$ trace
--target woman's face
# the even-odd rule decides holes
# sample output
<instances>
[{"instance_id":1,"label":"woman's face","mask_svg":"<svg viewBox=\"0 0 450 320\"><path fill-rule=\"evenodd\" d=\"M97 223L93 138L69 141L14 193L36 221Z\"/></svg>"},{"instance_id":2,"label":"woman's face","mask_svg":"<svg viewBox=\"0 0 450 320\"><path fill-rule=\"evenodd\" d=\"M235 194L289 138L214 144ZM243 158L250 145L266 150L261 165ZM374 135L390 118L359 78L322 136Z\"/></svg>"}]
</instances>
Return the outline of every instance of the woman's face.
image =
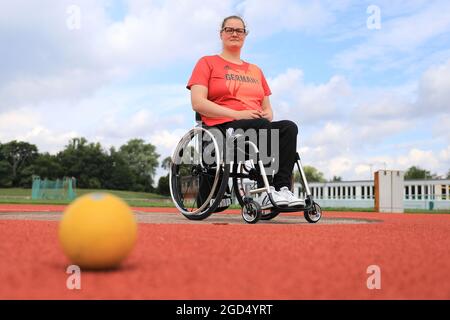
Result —
<instances>
[{"instance_id":1,"label":"woman's face","mask_svg":"<svg viewBox=\"0 0 450 320\"><path fill-rule=\"evenodd\" d=\"M239 49L243 46L246 35L244 25L242 21L238 19L228 19L225 24L221 31L220 36L222 40L224 47L232 50L235 49Z\"/></svg>"}]
</instances>

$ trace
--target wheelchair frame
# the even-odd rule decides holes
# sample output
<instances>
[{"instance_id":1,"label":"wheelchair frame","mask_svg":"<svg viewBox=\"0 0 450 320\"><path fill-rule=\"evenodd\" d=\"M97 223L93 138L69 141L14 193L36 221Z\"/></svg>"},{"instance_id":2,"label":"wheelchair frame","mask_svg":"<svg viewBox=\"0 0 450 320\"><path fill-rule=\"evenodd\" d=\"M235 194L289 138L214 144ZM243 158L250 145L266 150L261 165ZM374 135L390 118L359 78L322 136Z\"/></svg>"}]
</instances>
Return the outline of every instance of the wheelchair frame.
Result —
<instances>
[{"instance_id":1,"label":"wheelchair frame","mask_svg":"<svg viewBox=\"0 0 450 320\"><path fill-rule=\"evenodd\" d=\"M225 133L224 151L220 151L219 144L214 136L202 122L196 114L197 125L187 133L183 137L177 145L172 155L169 176L169 183L172 200L179 211L187 218L191 220L203 220L213 213L225 210L231 203L231 193L234 193L241 207L241 213L244 220L248 223L255 223L260 220L268 220L272 219L282 212L304 212L305 219L312 224L320 220L322 213L320 206L313 200L298 152L296 154L296 166L300 173L301 183L305 191L305 205L292 207L284 206L278 206L274 201L263 163L259 156L259 148L251 141L244 141L244 146L248 145L255 152L257 162L264 185L260 188L250 189L249 194L241 195L237 181L247 179L255 181L257 171L253 159L248 160L253 168L247 170L244 163L235 163L231 160L229 164L222 160L228 157L226 146L229 146L230 142L235 143L242 137L238 135ZM200 181L198 186L199 192L196 196L197 208L188 209L184 203L184 196L180 195L183 184L183 178L180 173L182 171L190 171L190 176L199 177L199 180L214 177L211 189L203 204L200 204ZM207 134L212 142L209 146L214 148L212 155L215 160L216 167L209 167L203 163L204 150L195 150L196 134ZM252 196L266 191L273 208L263 210L257 202L253 200ZM182 167L182 159L189 153L189 160L193 160L191 155L199 157L198 164L190 164L191 168ZM230 192L223 198L229 188L229 178L233 179L233 185ZM194 150L187 145L183 145L187 142L194 141Z\"/></svg>"}]
</instances>

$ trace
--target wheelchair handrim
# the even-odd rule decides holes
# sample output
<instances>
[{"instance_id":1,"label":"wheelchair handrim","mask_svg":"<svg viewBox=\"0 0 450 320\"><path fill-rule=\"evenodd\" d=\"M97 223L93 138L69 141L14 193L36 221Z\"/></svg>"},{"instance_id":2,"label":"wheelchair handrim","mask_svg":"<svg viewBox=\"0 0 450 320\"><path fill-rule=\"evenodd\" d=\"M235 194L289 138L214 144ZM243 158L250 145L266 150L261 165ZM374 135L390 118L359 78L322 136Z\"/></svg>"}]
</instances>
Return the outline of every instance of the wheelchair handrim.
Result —
<instances>
[{"instance_id":1,"label":"wheelchair handrim","mask_svg":"<svg viewBox=\"0 0 450 320\"><path fill-rule=\"evenodd\" d=\"M209 206L211 200L218 183L219 178L220 166L220 152L218 144L216 140L212 134L207 130L203 128L200 127L196 128L192 128L189 132L185 134L178 144L172 156L172 159L176 159L180 151L180 149L186 141L192 139L197 133L202 131L208 134L211 138L215 148L216 152L215 160L217 165L213 184L210 192L206 200L200 207L193 211L190 211L183 207L179 205L178 200L174 193L173 186L172 187L173 179L173 163L170 167L169 174L169 186L172 200L177 208L182 214L187 215L201 215L206 207Z\"/></svg>"}]
</instances>

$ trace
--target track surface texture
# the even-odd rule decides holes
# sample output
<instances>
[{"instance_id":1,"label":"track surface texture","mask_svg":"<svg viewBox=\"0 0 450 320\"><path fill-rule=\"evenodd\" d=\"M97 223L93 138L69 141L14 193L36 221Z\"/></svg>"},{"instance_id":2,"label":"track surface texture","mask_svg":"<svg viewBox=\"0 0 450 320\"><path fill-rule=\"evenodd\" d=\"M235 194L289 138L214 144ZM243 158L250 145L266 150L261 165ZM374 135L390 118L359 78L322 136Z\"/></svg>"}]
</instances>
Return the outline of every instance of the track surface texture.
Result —
<instances>
[{"instance_id":1,"label":"track surface texture","mask_svg":"<svg viewBox=\"0 0 450 320\"><path fill-rule=\"evenodd\" d=\"M70 263L62 252L57 239L58 221L64 206L0 205L0 299L275 299L450 299L450 280L448 274L450 267L450 214L411 214L326 212L318 224L306 224L302 214L283 214L271 221L262 221L255 225L244 224L236 209L216 214L203 221L189 221L169 208L133 208L139 223L137 244L131 254L118 269L99 272L81 270L81 290L67 290L66 282L69 276L65 270ZM380 267L381 289L368 289L367 282L372 273L367 273L368 267L373 265Z\"/></svg>"}]
</instances>

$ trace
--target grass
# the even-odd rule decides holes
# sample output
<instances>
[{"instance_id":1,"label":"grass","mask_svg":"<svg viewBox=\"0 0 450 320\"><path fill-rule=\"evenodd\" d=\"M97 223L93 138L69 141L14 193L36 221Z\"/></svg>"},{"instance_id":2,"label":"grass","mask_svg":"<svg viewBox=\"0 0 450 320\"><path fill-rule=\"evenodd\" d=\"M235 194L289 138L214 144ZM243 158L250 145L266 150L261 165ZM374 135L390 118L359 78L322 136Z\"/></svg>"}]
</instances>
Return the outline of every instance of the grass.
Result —
<instances>
[{"instance_id":1,"label":"grass","mask_svg":"<svg viewBox=\"0 0 450 320\"><path fill-rule=\"evenodd\" d=\"M84 189L76 189L77 196L81 196L88 193L105 192L113 194L125 200L130 206L137 207L174 207L174 206L170 197L152 193L114 190ZM29 204L66 205L71 202L67 200L31 200L31 189L19 188L0 188L0 204ZM323 207L322 211L334 211L357 212L374 212L374 208L350 208L338 207L334 208L330 207ZM413 213L450 214L450 210L436 210L414 209L405 209L405 213ZM239 204L232 204L229 209L240 209Z\"/></svg>"},{"instance_id":2,"label":"grass","mask_svg":"<svg viewBox=\"0 0 450 320\"><path fill-rule=\"evenodd\" d=\"M323 207L322 210L325 211L335 211L356 212L375 212L375 208L350 208L340 207L336 208L328 207ZM419 213L440 214L450 214L450 210L442 209L429 210L425 209L405 209L404 212L407 213Z\"/></svg>"},{"instance_id":3,"label":"grass","mask_svg":"<svg viewBox=\"0 0 450 320\"><path fill-rule=\"evenodd\" d=\"M14 197L30 197L31 199L31 189L17 188L0 188L0 197L9 197L7 196Z\"/></svg>"},{"instance_id":4,"label":"grass","mask_svg":"<svg viewBox=\"0 0 450 320\"><path fill-rule=\"evenodd\" d=\"M374 212L374 208L355 208L337 207L322 207L322 210L325 211L334 211L356 212Z\"/></svg>"},{"instance_id":5,"label":"grass","mask_svg":"<svg viewBox=\"0 0 450 320\"><path fill-rule=\"evenodd\" d=\"M168 197L157 194L151 193L142 192L126 191L116 190L94 189L77 189L76 192L78 196L80 196L88 193L103 192L107 192L118 196L123 198L144 199L167 199ZM31 189L23 188L0 188L0 197L16 197L31 198Z\"/></svg>"},{"instance_id":6,"label":"grass","mask_svg":"<svg viewBox=\"0 0 450 320\"><path fill-rule=\"evenodd\" d=\"M170 197L152 193L127 191L96 189L77 189L76 191L77 197L90 193L106 192L120 197L132 206L141 207L173 207ZM21 204L46 204L67 205L72 201L66 200L48 200L44 199L36 200L31 199L31 189L19 188L0 188L0 203Z\"/></svg>"},{"instance_id":7,"label":"grass","mask_svg":"<svg viewBox=\"0 0 450 320\"><path fill-rule=\"evenodd\" d=\"M124 199L142 199L140 200L157 199L162 200L166 199L170 199L169 197L160 195L159 194L142 192L125 191L115 190L105 190L85 189L77 189L76 193L79 196L89 193L101 192L105 192L113 194L120 197Z\"/></svg>"},{"instance_id":8,"label":"grass","mask_svg":"<svg viewBox=\"0 0 450 320\"><path fill-rule=\"evenodd\" d=\"M413 213L411 214L418 213L422 213L439 214L450 214L450 210L442 209L429 210L421 209L405 209L405 212L408 213Z\"/></svg>"}]
</instances>

